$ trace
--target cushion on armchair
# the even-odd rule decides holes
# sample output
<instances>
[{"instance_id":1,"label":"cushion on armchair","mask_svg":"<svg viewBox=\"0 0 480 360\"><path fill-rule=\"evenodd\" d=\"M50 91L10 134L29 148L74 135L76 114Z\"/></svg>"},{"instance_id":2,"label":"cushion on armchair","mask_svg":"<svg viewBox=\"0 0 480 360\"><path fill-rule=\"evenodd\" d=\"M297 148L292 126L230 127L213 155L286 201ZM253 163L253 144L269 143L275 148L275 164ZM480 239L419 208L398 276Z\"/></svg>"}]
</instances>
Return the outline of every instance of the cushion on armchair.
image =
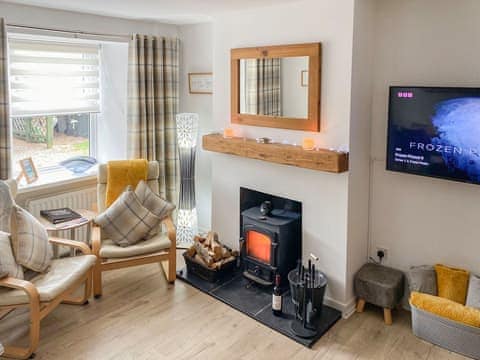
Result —
<instances>
[{"instance_id":1,"label":"cushion on armchair","mask_svg":"<svg viewBox=\"0 0 480 360\"><path fill-rule=\"evenodd\" d=\"M38 272L45 272L50 265L53 257L53 251L52 246L49 241L48 233L40 222L27 211L15 205L11 219L11 235L13 252L17 263L28 269Z\"/></svg>"},{"instance_id":2,"label":"cushion on armchair","mask_svg":"<svg viewBox=\"0 0 480 360\"><path fill-rule=\"evenodd\" d=\"M147 180L148 172L148 161L144 159L134 159L132 160L125 160L109 161L107 165L107 174L108 172L107 181L105 205L108 207L119 197L128 185L135 187L140 180Z\"/></svg>"},{"instance_id":3,"label":"cushion on armchair","mask_svg":"<svg viewBox=\"0 0 480 360\"><path fill-rule=\"evenodd\" d=\"M469 272L465 270L448 267L444 265L438 264L434 266L435 268L437 279L438 296L444 298L449 299L465 306L468 285L469 277Z\"/></svg>"},{"instance_id":4,"label":"cushion on armchair","mask_svg":"<svg viewBox=\"0 0 480 360\"><path fill-rule=\"evenodd\" d=\"M158 234L146 240L143 240L133 245L126 247L117 246L111 239L102 240L101 247L99 252L100 258L124 258L148 254L170 249L171 242L166 234Z\"/></svg>"},{"instance_id":5,"label":"cushion on armchair","mask_svg":"<svg viewBox=\"0 0 480 360\"><path fill-rule=\"evenodd\" d=\"M81 255L83 256L68 257L52 260L51 266L48 272L43 274L38 274L30 280L35 286L39 293L40 301L44 302L51 301L68 289L81 279L94 265L96 261L96 256L92 255ZM0 290L0 305L12 305L25 304L29 302L29 297L23 290L13 290L2 288Z\"/></svg>"},{"instance_id":6,"label":"cushion on armchair","mask_svg":"<svg viewBox=\"0 0 480 360\"><path fill-rule=\"evenodd\" d=\"M130 186L117 198L114 203L101 214L95 218L95 222L102 227L102 231L106 233L110 239L118 245L124 247L132 245L137 243L146 237L154 228L158 227L161 219L146 208L141 204L135 193Z\"/></svg>"},{"instance_id":7,"label":"cushion on armchair","mask_svg":"<svg viewBox=\"0 0 480 360\"><path fill-rule=\"evenodd\" d=\"M480 310L465 306L462 305L457 302L448 299L412 291L410 298L410 303L417 308L451 320L475 327L480 327Z\"/></svg>"},{"instance_id":8,"label":"cushion on armchair","mask_svg":"<svg viewBox=\"0 0 480 360\"><path fill-rule=\"evenodd\" d=\"M11 192L9 185L4 181L0 181L0 231L3 231L9 233L11 232L10 225L11 227L10 220L11 216L15 203L13 198Z\"/></svg>"},{"instance_id":9,"label":"cushion on armchair","mask_svg":"<svg viewBox=\"0 0 480 360\"><path fill-rule=\"evenodd\" d=\"M0 231L0 279L6 276L10 276L19 279L24 279L24 275L23 271L22 266L16 263L11 247L10 234Z\"/></svg>"},{"instance_id":10,"label":"cushion on armchair","mask_svg":"<svg viewBox=\"0 0 480 360\"><path fill-rule=\"evenodd\" d=\"M175 209L175 205L163 199L150 188L145 181L140 181L135 189L135 193L143 206L162 220L171 214L174 209ZM159 232L159 226L157 226L149 233L147 237L151 237Z\"/></svg>"}]
</instances>

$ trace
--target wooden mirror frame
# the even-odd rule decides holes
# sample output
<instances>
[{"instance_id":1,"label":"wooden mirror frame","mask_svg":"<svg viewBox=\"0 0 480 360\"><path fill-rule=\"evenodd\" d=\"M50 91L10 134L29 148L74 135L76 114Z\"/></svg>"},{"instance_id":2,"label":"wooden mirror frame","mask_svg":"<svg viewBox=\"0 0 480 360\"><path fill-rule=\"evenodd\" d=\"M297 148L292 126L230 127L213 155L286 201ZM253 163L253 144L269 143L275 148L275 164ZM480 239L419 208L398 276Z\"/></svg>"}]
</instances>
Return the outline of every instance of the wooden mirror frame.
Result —
<instances>
[{"instance_id":1,"label":"wooden mirror frame","mask_svg":"<svg viewBox=\"0 0 480 360\"><path fill-rule=\"evenodd\" d=\"M321 43L309 43L303 44L271 46L231 49L231 123L246 125L318 132L320 129L320 110L321 88L321 70L322 52ZM240 81L240 59L260 59L273 58L299 57L303 56L309 56L308 93L308 119L247 114L240 114L240 93L239 89Z\"/></svg>"}]
</instances>

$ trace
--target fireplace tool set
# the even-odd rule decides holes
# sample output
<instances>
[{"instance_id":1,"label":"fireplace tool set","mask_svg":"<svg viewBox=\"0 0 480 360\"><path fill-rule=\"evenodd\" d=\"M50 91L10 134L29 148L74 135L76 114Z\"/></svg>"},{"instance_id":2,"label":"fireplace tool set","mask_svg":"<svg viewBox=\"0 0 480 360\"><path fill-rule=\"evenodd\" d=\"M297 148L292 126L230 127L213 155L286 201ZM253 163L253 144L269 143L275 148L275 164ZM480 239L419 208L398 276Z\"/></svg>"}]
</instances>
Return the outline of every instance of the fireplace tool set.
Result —
<instances>
[{"instance_id":1,"label":"fireplace tool set","mask_svg":"<svg viewBox=\"0 0 480 360\"><path fill-rule=\"evenodd\" d=\"M327 284L327 279L325 275L314 267L315 265L310 258L308 262L308 267L304 267L299 259L297 268L289 272L288 277L292 297L292 301L295 306L295 318L291 324L291 329L294 334L303 338L312 338L316 336L318 332L318 321L321 315L324 296ZM314 254L309 255L316 261L319 259Z\"/></svg>"}]
</instances>

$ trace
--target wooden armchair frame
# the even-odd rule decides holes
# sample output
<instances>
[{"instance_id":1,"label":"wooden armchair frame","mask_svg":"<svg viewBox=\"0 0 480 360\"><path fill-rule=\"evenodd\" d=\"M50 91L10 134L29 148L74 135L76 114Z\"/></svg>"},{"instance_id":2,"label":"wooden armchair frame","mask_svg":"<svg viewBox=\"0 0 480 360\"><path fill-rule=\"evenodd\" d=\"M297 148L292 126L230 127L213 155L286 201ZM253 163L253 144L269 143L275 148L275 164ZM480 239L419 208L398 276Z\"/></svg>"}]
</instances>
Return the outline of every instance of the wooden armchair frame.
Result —
<instances>
[{"instance_id":1,"label":"wooden armchair frame","mask_svg":"<svg viewBox=\"0 0 480 360\"><path fill-rule=\"evenodd\" d=\"M94 226L92 234L92 253L98 257L93 272L93 293L96 299L103 295L102 276L102 272L152 263L159 263L166 277L167 281L172 285L176 279L176 230L171 215L163 220L161 223L165 225L169 239L171 243L169 248L159 252L149 253L132 257L120 258L114 258L106 259L100 257L101 241L101 230L99 226Z\"/></svg>"},{"instance_id":2,"label":"wooden armchair frame","mask_svg":"<svg viewBox=\"0 0 480 360\"><path fill-rule=\"evenodd\" d=\"M11 277L7 277L0 280L0 287L23 290L29 296L29 302L24 304L6 305L0 305L0 313L7 313L18 308L28 308L30 311L30 332L29 336L30 340L29 346L26 348L4 345L4 354L1 356L18 359L27 359L33 357L39 343L40 331L40 321L49 314L61 303L77 305L82 305L87 303L91 293L92 269L89 271L66 290L51 301L47 302L41 302L38 290L32 282ZM57 238L50 238L49 241L53 244L67 246L79 250L86 255L91 254L90 248L84 243L76 241ZM74 298L70 295L83 283L84 285L84 291L82 296Z\"/></svg>"}]
</instances>

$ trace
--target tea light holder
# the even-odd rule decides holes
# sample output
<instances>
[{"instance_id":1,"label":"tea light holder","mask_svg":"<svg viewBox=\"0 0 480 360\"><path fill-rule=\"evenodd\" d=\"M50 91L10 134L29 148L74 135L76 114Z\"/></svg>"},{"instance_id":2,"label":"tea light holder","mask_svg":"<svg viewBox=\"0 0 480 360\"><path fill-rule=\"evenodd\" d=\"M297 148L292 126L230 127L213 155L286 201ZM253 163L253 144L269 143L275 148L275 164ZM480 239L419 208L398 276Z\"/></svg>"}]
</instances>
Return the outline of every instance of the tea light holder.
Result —
<instances>
[{"instance_id":1,"label":"tea light holder","mask_svg":"<svg viewBox=\"0 0 480 360\"><path fill-rule=\"evenodd\" d=\"M304 138L302 144L302 148L305 150L314 150L315 148L315 140L312 138Z\"/></svg>"},{"instance_id":2,"label":"tea light holder","mask_svg":"<svg viewBox=\"0 0 480 360\"><path fill-rule=\"evenodd\" d=\"M226 128L225 130L224 128L223 137L226 138L233 138L235 136L233 128Z\"/></svg>"}]
</instances>

